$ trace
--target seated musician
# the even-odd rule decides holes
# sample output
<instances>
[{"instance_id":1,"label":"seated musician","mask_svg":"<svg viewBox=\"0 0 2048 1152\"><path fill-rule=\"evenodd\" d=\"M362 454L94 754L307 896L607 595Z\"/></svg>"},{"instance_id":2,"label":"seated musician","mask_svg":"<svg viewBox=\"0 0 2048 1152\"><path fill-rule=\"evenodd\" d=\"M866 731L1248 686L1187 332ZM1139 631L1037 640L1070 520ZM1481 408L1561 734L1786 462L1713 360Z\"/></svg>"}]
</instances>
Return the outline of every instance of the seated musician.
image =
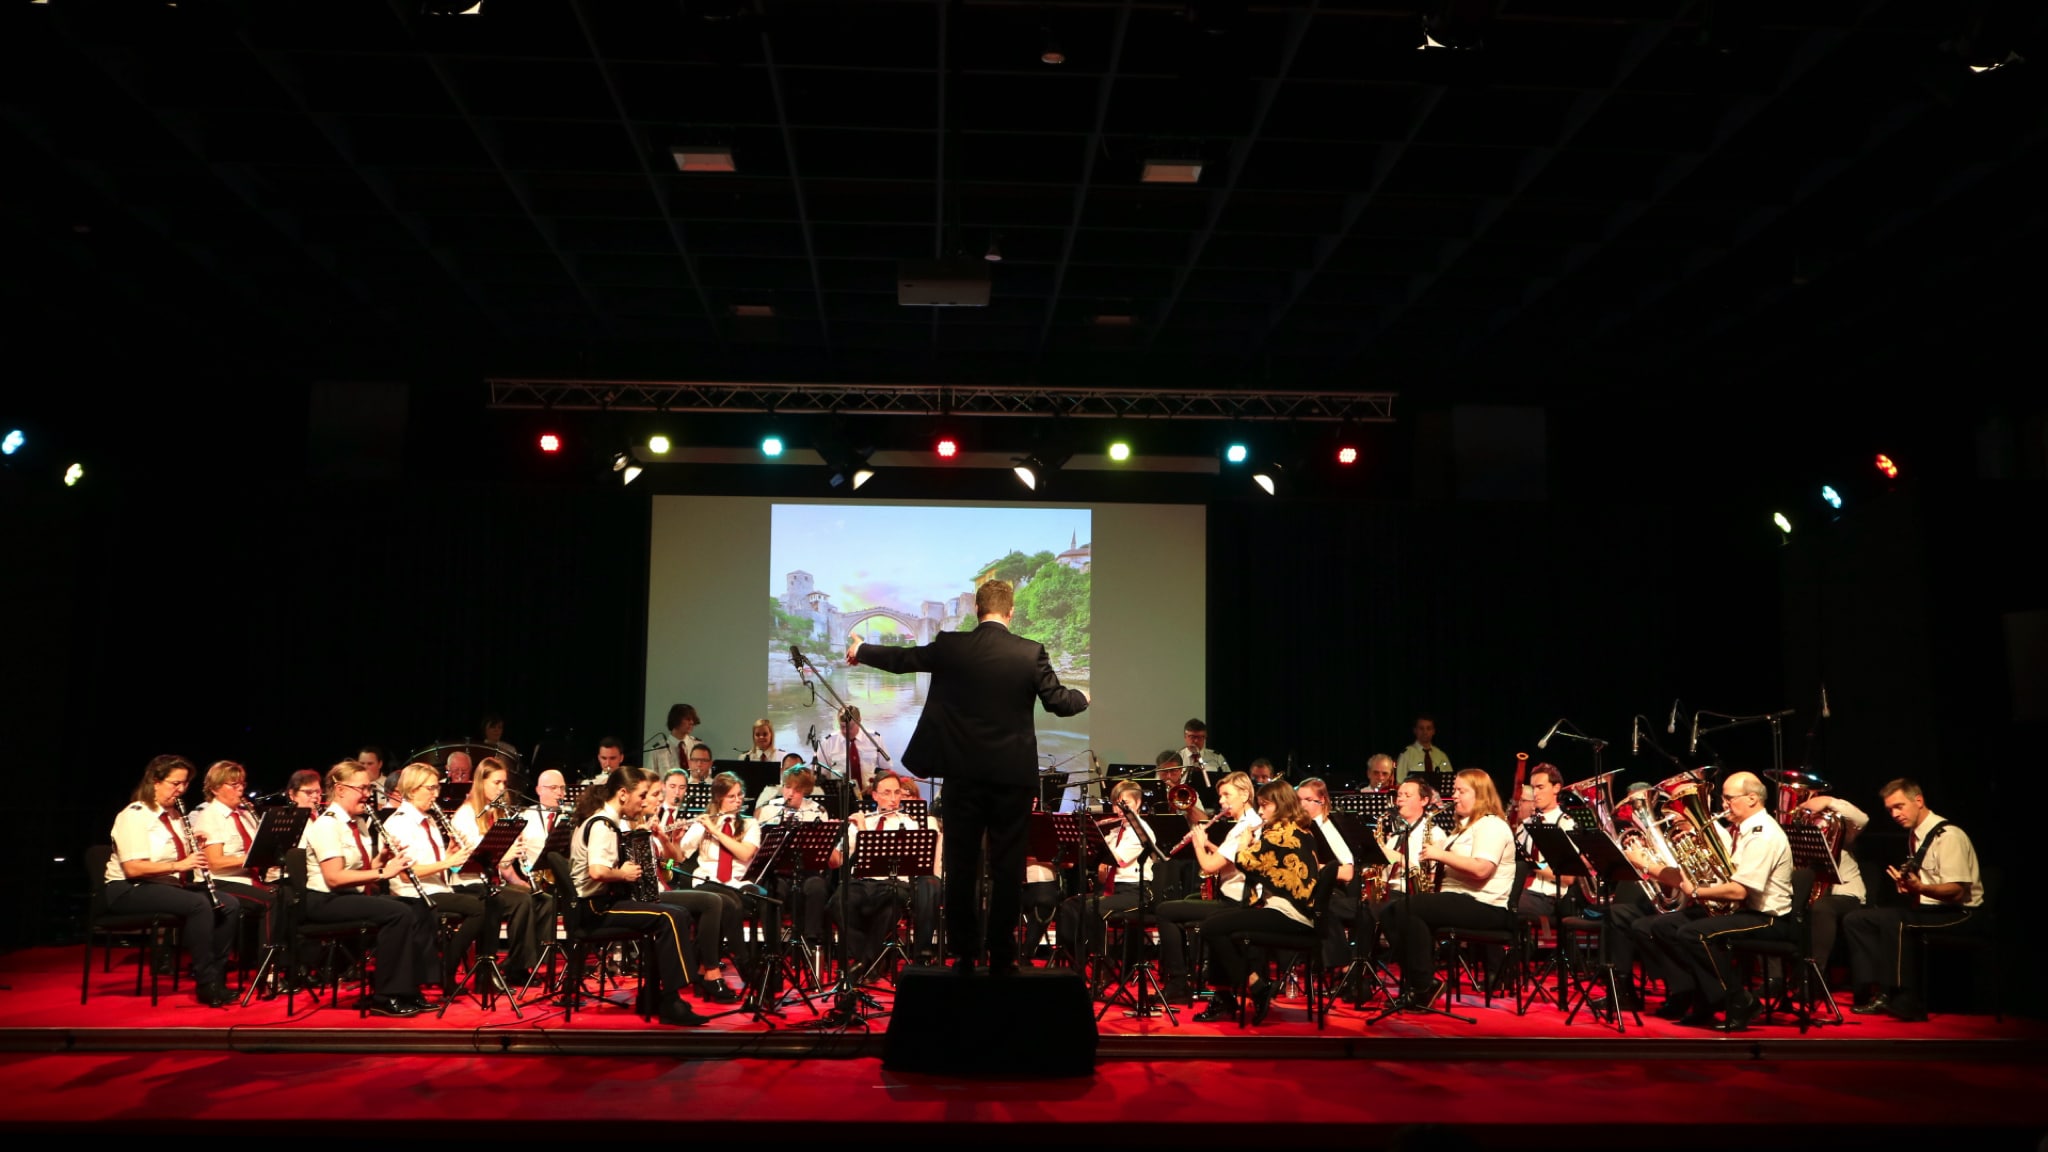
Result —
<instances>
[{"instance_id":1,"label":"seated musician","mask_svg":"<svg viewBox=\"0 0 2048 1152\"><path fill-rule=\"evenodd\" d=\"M493 928L502 923L509 939L504 976L514 987L527 982L547 937L552 937L556 923L552 897L534 890L516 866L518 842L516 838L496 864L496 884L488 884L472 871L458 877L457 891L484 899L486 924ZM509 779L509 764L494 755L477 763L468 795L450 818L458 839L473 851L501 818L509 818L509 806L503 803ZM487 950L496 953L496 931L486 940Z\"/></svg>"},{"instance_id":2,"label":"seated musician","mask_svg":"<svg viewBox=\"0 0 2048 1152\"><path fill-rule=\"evenodd\" d=\"M653 951L662 983L658 1000L659 1020L672 1025L701 1025L707 1021L681 999L681 991L689 982L683 943L689 933L681 911L665 904L632 898L645 890L643 864L625 858L623 834L629 823L641 817L650 808L655 775L647 769L622 765L586 793L583 807L595 809L579 823L571 842L570 871L579 907L571 911L584 927L647 930L653 932Z\"/></svg>"},{"instance_id":3,"label":"seated musician","mask_svg":"<svg viewBox=\"0 0 2048 1152\"><path fill-rule=\"evenodd\" d=\"M734 995L725 985L719 956L726 952L746 963L745 916L753 902L743 897L740 884L761 843L761 824L741 811L745 798L744 782L730 772L710 776L711 804L674 840L673 851L676 859L695 859L687 880L691 890L716 896L724 905L711 924L699 917L698 956L700 967L699 993L715 1001ZM699 744L689 752L693 768L698 760L710 761L710 748Z\"/></svg>"},{"instance_id":4,"label":"seated musician","mask_svg":"<svg viewBox=\"0 0 2048 1152\"><path fill-rule=\"evenodd\" d=\"M189 785L194 769L184 757L165 755L150 760L129 804L117 815L111 834L113 849L108 861L103 899L107 911L120 915L166 913L182 917L181 942L190 957L198 1002L209 1007L228 1006L234 999L225 986L225 964L238 934L241 903L224 893L218 905L193 879L206 860L203 843L193 841L173 805Z\"/></svg>"},{"instance_id":5,"label":"seated musician","mask_svg":"<svg viewBox=\"0 0 2048 1152\"><path fill-rule=\"evenodd\" d=\"M1367 767L1368 775L1366 791L1381 792L1392 792L1395 787L1396 763L1390 755L1377 753L1369 759Z\"/></svg>"},{"instance_id":6,"label":"seated musician","mask_svg":"<svg viewBox=\"0 0 2048 1152\"><path fill-rule=\"evenodd\" d=\"M1799 806L1804 812L1833 815L1840 823L1841 834L1834 863L1839 881L1811 902L1807 910L1813 959L1824 974L1828 970L1831 956L1838 938L1841 920L1868 902L1868 891L1857 860L1850 850L1871 818L1862 809L1842 798L1816 794Z\"/></svg>"},{"instance_id":7,"label":"seated musician","mask_svg":"<svg viewBox=\"0 0 2048 1152\"><path fill-rule=\"evenodd\" d=\"M1072 953L1076 969L1086 970L1088 958L1097 954L1102 946L1105 920L1113 914L1134 911L1140 907L1139 879L1144 851L1141 836L1126 823L1137 818L1142 802L1142 788L1132 781L1120 781L1111 792L1111 807L1129 815L1112 817L1102 829L1115 863L1101 862L1095 872L1095 892L1071 897L1059 905L1056 915L1057 938L1061 947Z\"/></svg>"},{"instance_id":8,"label":"seated musician","mask_svg":"<svg viewBox=\"0 0 2048 1152\"><path fill-rule=\"evenodd\" d=\"M383 889L411 863L404 851L390 848L382 852L370 848L373 829L368 816L378 782L355 760L343 760L330 769L326 779L331 804L309 824L307 836L308 869L303 916L311 923L369 921L377 925L369 1011L380 1016L405 1017L430 1008L419 991L433 965L437 932L432 918L422 905L393 898Z\"/></svg>"},{"instance_id":9,"label":"seated musician","mask_svg":"<svg viewBox=\"0 0 2048 1152\"><path fill-rule=\"evenodd\" d=\"M1161 902L1156 910L1167 999L1185 998L1190 994L1189 967L1186 943L1186 925L1199 923L1243 903L1245 880L1235 861L1245 837L1257 827L1259 818L1250 803L1253 792L1248 775L1232 771L1218 782L1219 820L1235 821L1220 844L1212 842L1207 824L1197 824L1182 842L1194 855L1201 874L1216 881L1218 899L1184 899ZM1224 990L1196 1019L1211 1022L1235 1015L1234 993ZM1218 983L1227 979L1211 953L1206 975Z\"/></svg>"},{"instance_id":10,"label":"seated musician","mask_svg":"<svg viewBox=\"0 0 2048 1152\"><path fill-rule=\"evenodd\" d=\"M307 809L317 817L323 806L322 774L316 770L305 769L294 772L287 780L286 794L291 803L295 806Z\"/></svg>"},{"instance_id":11,"label":"seated musician","mask_svg":"<svg viewBox=\"0 0 2048 1152\"><path fill-rule=\"evenodd\" d=\"M682 823L687 817L684 807L686 789L693 779L690 768L680 767L666 771L660 779L656 805L648 814L649 822L664 828ZM706 745L703 760L707 765L711 763L710 750ZM690 758L693 766L697 758L693 751Z\"/></svg>"},{"instance_id":12,"label":"seated musician","mask_svg":"<svg viewBox=\"0 0 2048 1152\"><path fill-rule=\"evenodd\" d=\"M1558 875L1543 858L1528 828L1532 820L1570 832L1575 830L1575 824L1558 802L1563 785L1561 772L1552 764L1540 763L1529 771L1528 784L1532 808L1516 830L1517 848L1522 858L1533 863L1516 904L1510 905L1520 913L1551 919L1577 915L1578 905L1570 890L1560 886Z\"/></svg>"},{"instance_id":13,"label":"seated musician","mask_svg":"<svg viewBox=\"0 0 2048 1152\"><path fill-rule=\"evenodd\" d=\"M533 882L534 870L538 866L547 842L559 825L567 821L572 814L563 804L566 793L565 778L559 770L549 769L541 773L534 786L536 805L525 810L519 815L524 825L515 844L516 870L537 891L543 886Z\"/></svg>"},{"instance_id":14,"label":"seated musician","mask_svg":"<svg viewBox=\"0 0 2048 1152\"><path fill-rule=\"evenodd\" d=\"M483 898L454 890L453 881L470 854L469 846L452 842L437 818L442 773L429 764L414 762L397 773L400 804L384 823L388 840L412 859L411 877L402 874L391 881L392 892L403 900L424 904L429 902L436 918L450 913L460 917L441 957L440 978L443 991L454 988L456 971L488 923Z\"/></svg>"},{"instance_id":15,"label":"seated musician","mask_svg":"<svg viewBox=\"0 0 2048 1152\"><path fill-rule=\"evenodd\" d=\"M1735 829L1728 839L1731 873L1726 880L1700 885L1675 867L1660 871L1660 881L1674 885L1692 901L1685 910L1652 919L1652 939L1695 996L1691 1010L1678 1021L1686 1025L1713 1027L1716 1012L1723 1013L1723 1031L1743 1031L1759 1009L1759 1001L1744 988L1727 946L1737 936L1755 939L1786 939L1779 919L1791 911L1792 860L1789 841L1766 807L1764 782L1751 772L1735 772L1722 781L1723 808Z\"/></svg>"},{"instance_id":16,"label":"seated musician","mask_svg":"<svg viewBox=\"0 0 2048 1152\"><path fill-rule=\"evenodd\" d=\"M1436 892L1412 892L1391 906L1394 914L1387 926L1389 940L1400 959L1404 995L1396 1007L1421 1008L1431 1005L1442 984L1434 975L1435 932L1446 927L1510 930L1514 923L1509 907L1514 881L1514 838L1489 775L1482 770L1460 770L1453 785L1453 809L1459 822L1446 843L1417 851L1417 866L1437 865Z\"/></svg>"},{"instance_id":17,"label":"seated musician","mask_svg":"<svg viewBox=\"0 0 2048 1152\"><path fill-rule=\"evenodd\" d=\"M787 822L810 823L830 819L826 808L812 795L816 787L816 775L799 760L783 772L777 794L756 812L763 826ZM824 872L801 872L792 894L785 889L785 898L789 899L792 922L801 938L813 949L821 947L825 937L829 881Z\"/></svg>"},{"instance_id":18,"label":"seated musician","mask_svg":"<svg viewBox=\"0 0 2048 1152\"><path fill-rule=\"evenodd\" d=\"M1314 821L1301 807L1297 792L1283 780L1271 780L1256 791L1258 824L1241 839L1235 860L1240 871L1252 880L1257 894L1250 902L1212 916L1203 923L1203 939L1232 990L1249 983L1253 1024L1264 1022L1277 984L1251 963L1245 949L1231 937L1234 932L1286 930L1289 926L1310 927L1321 860L1314 855L1316 840L1309 830ZM1235 1001L1234 993L1218 992L1217 1001Z\"/></svg>"},{"instance_id":19,"label":"seated musician","mask_svg":"<svg viewBox=\"0 0 2048 1152\"><path fill-rule=\"evenodd\" d=\"M1193 796L1192 802L1182 813L1192 826L1209 822L1214 815L1214 804L1203 799L1200 788L1183 780L1186 770L1182 763L1180 751L1169 749L1159 753L1155 759L1155 774L1158 779L1158 803L1153 806L1153 812L1173 812L1172 802L1175 790L1186 784ZM1184 849L1166 861L1154 864L1154 875L1158 890L1154 900L1160 901L1199 897L1202 893L1202 875L1192 851Z\"/></svg>"},{"instance_id":20,"label":"seated musician","mask_svg":"<svg viewBox=\"0 0 2048 1152\"><path fill-rule=\"evenodd\" d=\"M278 874L261 878L251 875L244 865L260 825L260 817L245 804L246 770L238 763L224 760L214 763L205 774L205 788L209 801L194 808L190 814L193 830L202 839L209 869L220 892L241 902L244 914L262 917L262 943L267 946L280 945L284 928L273 884Z\"/></svg>"},{"instance_id":21,"label":"seated musician","mask_svg":"<svg viewBox=\"0 0 2048 1152\"><path fill-rule=\"evenodd\" d=\"M887 877L853 877L844 896L849 922L838 925L847 938L847 950L853 964L870 966L881 953L891 928L901 917L906 898L912 907L913 927L920 953L932 942L929 953L936 959L935 939L939 914L939 879L935 876L911 878L909 883ZM848 818L844 852L857 854L858 837L862 832L923 829L926 823L902 811L902 802L911 792L906 779L883 768L873 773L870 793L877 810ZM842 866L845 856L836 850L830 862L834 870ZM831 916L839 917L839 899L833 899Z\"/></svg>"},{"instance_id":22,"label":"seated musician","mask_svg":"<svg viewBox=\"0 0 2048 1152\"><path fill-rule=\"evenodd\" d=\"M1852 982L1859 999L1853 1011L1865 1015L1886 1012L1904 1021L1926 1020L1918 933L1980 933L1988 930L1985 887L1972 841L1964 830L1929 810L1919 783L1904 777L1886 784L1880 795L1888 813L1908 834L1908 858L1901 866L1886 869L1898 892L1908 897L1909 904L1861 908L1845 917L1841 928L1850 950Z\"/></svg>"},{"instance_id":23,"label":"seated musician","mask_svg":"<svg viewBox=\"0 0 2048 1152\"><path fill-rule=\"evenodd\" d=\"M1449 837L1430 818L1432 805L1438 798L1427 778L1417 775L1402 781L1395 789L1394 803L1374 833L1382 852L1391 860L1364 889L1354 918L1353 937L1368 954L1376 953L1382 929L1391 927L1396 902L1408 891L1410 877L1418 874L1417 866L1425 849L1442 844Z\"/></svg>"},{"instance_id":24,"label":"seated musician","mask_svg":"<svg viewBox=\"0 0 2048 1152\"><path fill-rule=\"evenodd\" d=\"M1304 815L1313 823L1330 855L1341 866L1336 876L1338 888L1330 897L1324 928L1326 964L1338 969L1350 960L1350 951L1345 935L1347 927L1356 921L1360 908L1357 874L1353 853L1343 834L1332 820L1329 790L1326 781L1312 776L1296 786L1296 796Z\"/></svg>"}]
</instances>

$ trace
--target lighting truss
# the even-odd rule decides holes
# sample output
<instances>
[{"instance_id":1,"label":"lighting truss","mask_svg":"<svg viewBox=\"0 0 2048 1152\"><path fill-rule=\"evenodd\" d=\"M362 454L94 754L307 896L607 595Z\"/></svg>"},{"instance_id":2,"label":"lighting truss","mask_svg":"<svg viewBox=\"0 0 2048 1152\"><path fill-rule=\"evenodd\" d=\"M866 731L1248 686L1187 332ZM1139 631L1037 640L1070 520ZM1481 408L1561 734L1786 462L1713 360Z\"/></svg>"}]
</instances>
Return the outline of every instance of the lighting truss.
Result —
<instances>
[{"instance_id":1,"label":"lighting truss","mask_svg":"<svg viewBox=\"0 0 2048 1152\"><path fill-rule=\"evenodd\" d=\"M949 385L687 382L518 378L490 378L488 408L508 410L591 411L800 415L893 415L923 417L1061 416L1072 418L1393 423L1394 391L1192 390Z\"/></svg>"}]
</instances>

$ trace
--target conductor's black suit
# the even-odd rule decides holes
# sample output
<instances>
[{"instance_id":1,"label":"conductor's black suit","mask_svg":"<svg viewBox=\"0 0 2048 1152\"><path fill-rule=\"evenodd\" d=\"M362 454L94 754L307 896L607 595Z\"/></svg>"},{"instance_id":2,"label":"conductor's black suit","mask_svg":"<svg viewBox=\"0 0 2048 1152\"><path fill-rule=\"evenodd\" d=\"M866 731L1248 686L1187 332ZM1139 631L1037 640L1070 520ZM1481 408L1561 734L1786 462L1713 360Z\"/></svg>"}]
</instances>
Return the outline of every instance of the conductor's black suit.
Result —
<instances>
[{"instance_id":1,"label":"conductor's black suit","mask_svg":"<svg viewBox=\"0 0 2048 1152\"><path fill-rule=\"evenodd\" d=\"M1026 829L1037 782L1037 749L1033 717L1034 698L1055 716L1073 716L1089 707L1085 694L1061 685L1041 644L1012 634L1001 620L984 618L973 632L943 633L931 644L914 648L861 645L852 658L888 673L932 673L927 703L901 760L913 773L944 779L946 917L950 952L972 960L985 951L991 966L1016 962L1015 931L1025 873ZM985 925L977 925L978 852L987 834L991 895Z\"/></svg>"}]
</instances>

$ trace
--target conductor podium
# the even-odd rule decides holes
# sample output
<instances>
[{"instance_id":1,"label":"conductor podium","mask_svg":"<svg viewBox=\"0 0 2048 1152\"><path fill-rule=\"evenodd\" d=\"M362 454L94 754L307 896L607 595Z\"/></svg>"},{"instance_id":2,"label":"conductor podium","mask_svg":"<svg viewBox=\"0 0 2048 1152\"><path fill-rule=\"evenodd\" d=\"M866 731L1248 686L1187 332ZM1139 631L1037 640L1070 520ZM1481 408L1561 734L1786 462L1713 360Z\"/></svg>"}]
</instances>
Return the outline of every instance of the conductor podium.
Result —
<instances>
[{"instance_id":1,"label":"conductor podium","mask_svg":"<svg viewBox=\"0 0 2048 1152\"><path fill-rule=\"evenodd\" d=\"M945 968L908 967L898 975L895 1003L885 1038L883 1065L887 1070L931 1074L1000 1076L1010 1078L1061 1078L1093 1075L1097 1036L1086 982L1072 969L1020 969L1015 975L993 976L982 970L963 976Z\"/></svg>"}]
</instances>

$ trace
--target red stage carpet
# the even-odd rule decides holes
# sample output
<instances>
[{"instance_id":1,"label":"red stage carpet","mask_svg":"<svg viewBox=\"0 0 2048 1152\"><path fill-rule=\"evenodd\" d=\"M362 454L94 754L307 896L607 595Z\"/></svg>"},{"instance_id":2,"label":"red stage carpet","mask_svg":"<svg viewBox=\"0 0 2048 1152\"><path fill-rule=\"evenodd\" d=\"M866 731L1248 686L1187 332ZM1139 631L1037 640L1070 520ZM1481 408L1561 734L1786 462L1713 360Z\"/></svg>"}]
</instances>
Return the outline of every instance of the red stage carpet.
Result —
<instances>
[{"instance_id":1,"label":"red stage carpet","mask_svg":"<svg viewBox=\"0 0 2048 1152\"><path fill-rule=\"evenodd\" d=\"M1746 1147L1925 1144L1914 1129L1935 1121L1968 1131L1971 1148L2032 1148L2048 1121L2043 1059L2048 1031L2036 1023L1944 1014L1921 1026L1863 1019L1801 1035L1785 1022L1726 1037L1646 1019L1623 1034L1541 1005L1522 1018L1509 1009L1470 1007L1477 1024L1400 1017L1367 1027L1362 1013L1342 1007L1319 1035L1297 1002L1282 1001L1265 1027L1253 1029L1106 1015L1097 1075L1069 1081L959 1080L884 1072L871 1037L824 1035L788 1026L812 1019L800 1006L775 1030L735 1015L695 1031L647 1025L619 1006L593 1007L566 1024L553 1007L485 1014L465 999L442 1019L360 1020L353 1010L325 1008L286 1019L282 1000L223 1011L198 1007L185 989L153 1011L132 992L132 969L95 977L91 1004L77 1005L78 949L41 949L4 958L0 1065L8 1085L0 1119L17 1130L214 1130L258 1139L342 1108L358 1117L402 1121L406 1139L589 1140L596 1121L606 1137L713 1138L778 1146L836 1139L1201 1145L1303 1140L1346 1147ZM1416 1142L1418 1125L1456 1126ZM990 1044L1002 1043L1002 1021L990 1020ZM1265 1125L1287 1125L1287 1135L1257 1136Z\"/></svg>"}]
</instances>

